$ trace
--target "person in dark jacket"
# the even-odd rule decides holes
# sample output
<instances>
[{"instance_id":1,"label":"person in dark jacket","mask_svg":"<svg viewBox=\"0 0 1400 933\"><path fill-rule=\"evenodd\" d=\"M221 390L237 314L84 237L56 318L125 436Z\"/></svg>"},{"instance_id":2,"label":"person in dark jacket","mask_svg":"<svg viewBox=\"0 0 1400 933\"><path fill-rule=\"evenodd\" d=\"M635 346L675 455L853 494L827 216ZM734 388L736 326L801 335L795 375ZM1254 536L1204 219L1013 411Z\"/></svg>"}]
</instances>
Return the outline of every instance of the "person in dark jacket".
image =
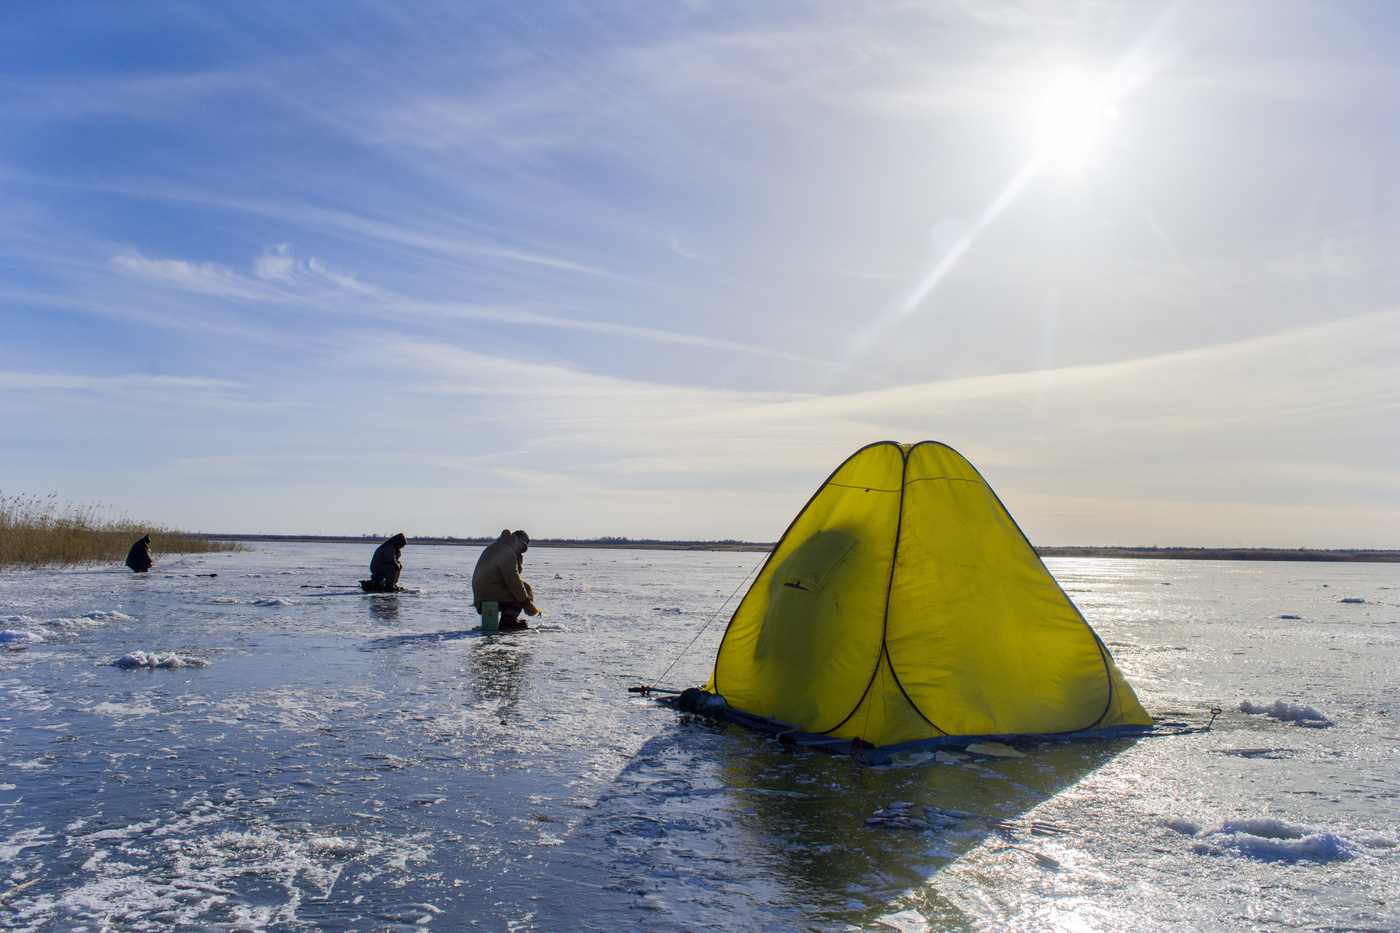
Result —
<instances>
[{"instance_id":1,"label":"person in dark jacket","mask_svg":"<svg viewBox=\"0 0 1400 933\"><path fill-rule=\"evenodd\" d=\"M133 572L140 573L148 572L153 563L150 553L149 546L151 541L150 536L146 535L132 545L127 555L125 563Z\"/></svg>"},{"instance_id":2,"label":"person in dark jacket","mask_svg":"<svg viewBox=\"0 0 1400 933\"><path fill-rule=\"evenodd\" d=\"M533 590L522 578L523 554L528 550L529 536L524 530L511 531L503 530L500 537L483 551L474 569L472 584L474 605L479 614L485 601L498 602L500 613L499 627L503 630L528 628L528 624L518 618L522 611L533 616L539 612L533 602Z\"/></svg>"},{"instance_id":3,"label":"person in dark jacket","mask_svg":"<svg viewBox=\"0 0 1400 933\"><path fill-rule=\"evenodd\" d=\"M396 591L402 567L400 560L400 552L406 544L406 537L400 532L386 541L377 548L373 555L370 566L371 581L383 591Z\"/></svg>"}]
</instances>

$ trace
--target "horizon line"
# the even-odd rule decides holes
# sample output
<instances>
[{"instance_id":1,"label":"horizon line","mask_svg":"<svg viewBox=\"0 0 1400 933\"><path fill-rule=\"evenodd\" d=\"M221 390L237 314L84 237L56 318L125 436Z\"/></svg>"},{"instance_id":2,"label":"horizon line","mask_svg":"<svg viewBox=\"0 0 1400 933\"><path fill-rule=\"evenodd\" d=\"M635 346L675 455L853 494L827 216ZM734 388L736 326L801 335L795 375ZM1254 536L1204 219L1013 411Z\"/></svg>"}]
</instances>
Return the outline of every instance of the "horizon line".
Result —
<instances>
[{"instance_id":1,"label":"horizon line","mask_svg":"<svg viewBox=\"0 0 1400 933\"><path fill-rule=\"evenodd\" d=\"M1173 546L1145 545L1031 545L1038 555L1044 557L1103 557L1183 559L1260 560L1275 559L1288 560L1400 562L1400 549L1370 548L1253 547ZM772 551L778 542L756 542L737 539L635 539L617 536L601 536L590 538L533 538L530 542L531 547L553 547ZM235 541L292 541L338 543L369 543L381 541L390 536L375 534L347 535L296 535L249 533L222 534L188 533L192 536ZM489 545L499 536L406 536L409 543L456 546Z\"/></svg>"}]
</instances>

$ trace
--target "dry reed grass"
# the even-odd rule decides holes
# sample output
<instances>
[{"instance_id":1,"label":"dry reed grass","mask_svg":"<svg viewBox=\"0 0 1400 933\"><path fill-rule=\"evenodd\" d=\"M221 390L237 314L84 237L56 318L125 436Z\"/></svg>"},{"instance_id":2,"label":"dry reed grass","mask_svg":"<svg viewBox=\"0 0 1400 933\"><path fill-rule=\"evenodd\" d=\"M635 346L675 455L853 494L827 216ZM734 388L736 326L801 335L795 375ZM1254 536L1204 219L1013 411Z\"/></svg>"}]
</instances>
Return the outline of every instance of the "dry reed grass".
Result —
<instances>
[{"instance_id":1,"label":"dry reed grass","mask_svg":"<svg viewBox=\"0 0 1400 933\"><path fill-rule=\"evenodd\" d=\"M68 565L101 563L109 561L123 562L132 544L145 535L151 535L151 553L194 553L239 550L239 545L126 519L106 519L101 516L99 507L68 502L60 506L56 496L0 496L0 568L35 568L53 564Z\"/></svg>"}]
</instances>

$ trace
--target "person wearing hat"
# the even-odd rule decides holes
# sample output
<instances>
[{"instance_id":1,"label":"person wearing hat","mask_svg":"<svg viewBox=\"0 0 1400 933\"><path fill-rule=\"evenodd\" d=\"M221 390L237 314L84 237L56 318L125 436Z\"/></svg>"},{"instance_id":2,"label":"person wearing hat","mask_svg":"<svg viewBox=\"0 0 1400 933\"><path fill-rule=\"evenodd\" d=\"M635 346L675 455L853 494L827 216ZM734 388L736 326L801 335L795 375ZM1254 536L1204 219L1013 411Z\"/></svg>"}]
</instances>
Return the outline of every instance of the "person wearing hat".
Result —
<instances>
[{"instance_id":1,"label":"person wearing hat","mask_svg":"<svg viewBox=\"0 0 1400 933\"><path fill-rule=\"evenodd\" d=\"M153 563L149 548L151 540L148 534L132 545L126 558L125 564L135 573L144 573L148 572Z\"/></svg>"},{"instance_id":2,"label":"person wearing hat","mask_svg":"<svg viewBox=\"0 0 1400 933\"><path fill-rule=\"evenodd\" d=\"M400 558L401 549L406 545L406 537L401 532L386 541L377 548L373 555L370 566L371 582L380 592L395 592L398 588L397 584L402 570Z\"/></svg>"},{"instance_id":3,"label":"person wearing hat","mask_svg":"<svg viewBox=\"0 0 1400 933\"><path fill-rule=\"evenodd\" d=\"M482 552L475 567L472 579L473 602L479 614L485 601L498 602L500 613L500 630L528 628L528 624L518 618L522 611L527 615L536 615L538 611L533 602L533 589L522 579L523 555L528 549L529 535L523 530L502 530L500 537Z\"/></svg>"}]
</instances>

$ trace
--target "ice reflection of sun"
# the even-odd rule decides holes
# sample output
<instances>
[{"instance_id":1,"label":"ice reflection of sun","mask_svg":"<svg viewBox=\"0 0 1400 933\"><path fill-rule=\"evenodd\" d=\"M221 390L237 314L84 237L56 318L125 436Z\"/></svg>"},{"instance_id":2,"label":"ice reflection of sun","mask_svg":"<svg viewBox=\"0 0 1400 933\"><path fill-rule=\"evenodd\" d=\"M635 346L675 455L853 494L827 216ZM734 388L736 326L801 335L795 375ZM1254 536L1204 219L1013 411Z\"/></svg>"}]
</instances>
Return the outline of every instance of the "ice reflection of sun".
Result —
<instances>
[{"instance_id":1,"label":"ice reflection of sun","mask_svg":"<svg viewBox=\"0 0 1400 933\"><path fill-rule=\"evenodd\" d=\"M1033 136L1038 156L1071 165L1084 162L1095 154L1109 126L1118 116L1118 109L1104 86L1083 76L1066 74L1053 77L1036 87L1037 105L1033 121Z\"/></svg>"}]
</instances>

